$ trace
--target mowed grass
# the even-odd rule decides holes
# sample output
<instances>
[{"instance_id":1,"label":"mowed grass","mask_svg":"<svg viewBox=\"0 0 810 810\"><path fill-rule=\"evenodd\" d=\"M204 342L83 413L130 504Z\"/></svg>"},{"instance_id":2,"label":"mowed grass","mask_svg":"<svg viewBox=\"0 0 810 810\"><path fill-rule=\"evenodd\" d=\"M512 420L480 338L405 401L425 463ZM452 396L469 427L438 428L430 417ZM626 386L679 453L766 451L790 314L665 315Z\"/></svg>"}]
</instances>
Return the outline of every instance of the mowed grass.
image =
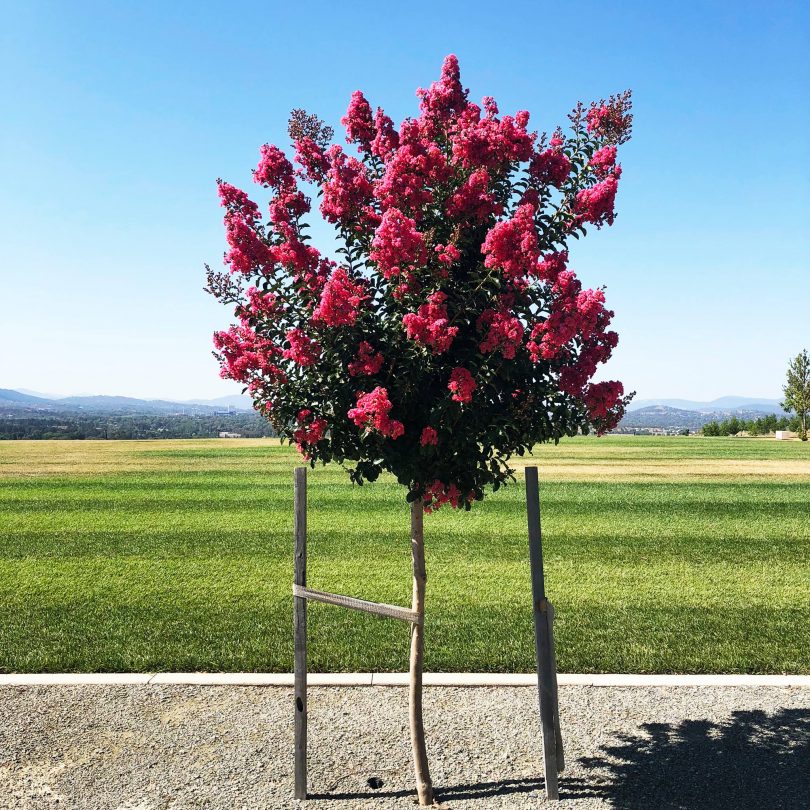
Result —
<instances>
[{"instance_id":1,"label":"mowed grass","mask_svg":"<svg viewBox=\"0 0 810 810\"><path fill-rule=\"evenodd\" d=\"M130 442L0 442L0 671L290 670L292 666L292 473L298 455L270 439ZM761 439L641 438L580 438L538 448L532 461L540 467L547 588L557 611L558 667L567 672L810 672L810 445ZM519 482L461 514L447 509L425 519L428 570L426 668L435 671L532 671L534 658L523 483ZM407 606L410 601L409 517L403 491L390 478L358 489L337 466L309 472L309 584L313 587ZM329 606L310 605L310 666L313 671L406 670L409 629L401 623Z\"/></svg>"}]
</instances>

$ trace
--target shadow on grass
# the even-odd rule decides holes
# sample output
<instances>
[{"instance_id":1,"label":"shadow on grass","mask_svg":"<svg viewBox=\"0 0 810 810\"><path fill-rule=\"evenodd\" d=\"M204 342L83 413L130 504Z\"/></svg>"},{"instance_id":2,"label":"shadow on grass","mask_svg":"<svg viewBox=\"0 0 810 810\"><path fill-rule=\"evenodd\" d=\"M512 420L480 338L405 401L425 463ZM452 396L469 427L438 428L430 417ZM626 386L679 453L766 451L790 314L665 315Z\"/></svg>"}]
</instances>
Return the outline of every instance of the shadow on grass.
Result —
<instances>
[{"instance_id":1,"label":"shadow on grass","mask_svg":"<svg viewBox=\"0 0 810 810\"><path fill-rule=\"evenodd\" d=\"M806 810L810 805L810 709L785 709L771 715L761 711L740 711L717 723L707 720L687 720L676 724L654 723L643 725L637 733L618 735L616 743L604 747L601 756L582 758L572 768L576 775L560 775L560 799L569 800L599 799L608 807L624 810L745 810L764 808L775 810ZM480 801L483 808L495 797L542 792L545 783L541 777L437 786L437 800L451 808L456 801ZM368 791L317 794L310 798L354 800L414 797L414 790Z\"/></svg>"}]
</instances>

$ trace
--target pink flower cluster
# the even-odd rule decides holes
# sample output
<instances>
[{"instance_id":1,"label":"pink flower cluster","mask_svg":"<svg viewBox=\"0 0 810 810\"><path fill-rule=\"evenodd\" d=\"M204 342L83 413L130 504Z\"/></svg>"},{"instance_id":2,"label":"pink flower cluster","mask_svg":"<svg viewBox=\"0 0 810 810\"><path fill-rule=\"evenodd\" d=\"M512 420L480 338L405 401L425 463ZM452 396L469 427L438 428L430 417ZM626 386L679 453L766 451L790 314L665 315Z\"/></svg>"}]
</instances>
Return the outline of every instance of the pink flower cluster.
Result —
<instances>
[{"instance_id":1,"label":"pink flower cluster","mask_svg":"<svg viewBox=\"0 0 810 810\"><path fill-rule=\"evenodd\" d=\"M257 336L254 330L244 324L240 326L232 326L226 331L218 331L214 333L214 346L222 358L221 377L248 384L256 374L262 375L279 382L286 382L286 374L272 362L281 352L270 340Z\"/></svg>"},{"instance_id":2,"label":"pink flower cluster","mask_svg":"<svg viewBox=\"0 0 810 810\"><path fill-rule=\"evenodd\" d=\"M327 421L321 417L315 417L310 409L303 409L297 414L297 419L299 426L293 433L293 437L298 445L299 450L304 454L306 450L305 445L313 446L322 439L328 426Z\"/></svg>"},{"instance_id":3,"label":"pink flower cluster","mask_svg":"<svg viewBox=\"0 0 810 810\"><path fill-rule=\"evenodd\" d=\"M438 436L437 431L432 427L428 426L424 428L420 437L420 445L423 447L430 445L434 446L438 445Z\"/></svg>"},{"instance_id":4,"label":"pink flower cluster","mask_svg":"<svg viewBox=\"0 0 810 810\"><path fill-rule=\"evenodd\" d=\"M490 309L485 310L478 319L477 326L480 331L487 330L486 336L479 346L481 352L489 354L499 350L504 359L514 359L519 348L521 347L524 333L524 327L520 320L504 307L498 310Z\"/></svg>"},{"instance_id":5,"label":"pink flower cluster","mask_svg":"<svg viewBox=\"0 0 810 810\"><path fill-rule=\"evenodd\" d=\"M590 167L601 180L607 177L611 170L616 165L617 151L616 145L608 145L596 151L592 156L590 162Z\"/></svg>"},{"instance_id":6,"label":"pink flower cluster","mask_svg":"<svg viewBox=\"0 0 810 810\"><path fill-rule=\"evenodd\" d=\"M533 327L527 347L534 362L557 359L565 355L569 344L576 336L582 341L588 341L601 324L609 322L610 313L604 309L604 293L600 290L581 290L581 284L572 271L566 270L559 273L552 287L553 300L554 304L547 318Z\"/></svg>"},{"instance_id":7,"label":"pink flower cluster","mask_svg":"<svg viewBox=\"0 0 810 810\"><path fill-rule=\"evenodd\" d=\"M346 115L340 119L346 129L347 135L346 139L347 143L357 143L364 151L369 152L373 141L376 135L376 130L370 106L360 90L353 92Z\"/></svg>"},{"instance_id":8,"label":"pink flower cluster","mask_svg":"<svg viewBox=\"0 0 810 810\"><path fill-rule=\"evenodd\" d=\"M258 207L254 202L250 200L245 192L221 180L218 180L218 192L222 206L228 209L229 214L234 215L238 214L243 219L247 222L253 223L261 218Z\"/></svg>"},{"instance_id":9,"label":"pink flower cluster","mask_svg":"<svg viewBox=\"0 0 810 810\"><path fill-rule=\"evenodd\" d=\"M578 221L591 223L600 228L603 224L612 225L615 218L614 206L618 185L618 181L621 174L621 167L617 166L604 180L597 182L594 186L582 190L577 193L574 206L574 210Z\"/></svg>"},{"instance_id":10,"label":"pink flower cluster","mask_svg":"<svg viewBox=\"0 0 810 810\"><path fill-rule=\"evenodd\" d=\"M513 218L498 222L488 233L482 245L482 252L485 256L485 267L490 268L498 268L509 280L517 280L533 272L540 253L537 231L534 222L535 208L528 204L518 207Z\"/></svg>"},{"instance_id":11,"label":"pink flower cluster","mask_svg":"<svg viewBox=\"0 0 810 810\"><path fill-rule=\"evenodd\" d=\"M431 189L447 180L450 174L450 169L444 154L436 143L424 138L418 121L406 120L403 124L399 136L400 146L388 156L383 177L376 183L375 192L383 208L395 207L410 214L417 221L421 218L424 207L430 204L434 198Z\"/></svg>"},{"instance_id":12,"label":"pink flower cluster","mask_svg":"<svg viewBox=\"0 0 810 810\"><path fill-rule=\"evenodd\" d=\"M265 144L260 149L260 161L253 173L255 182L272 188L281 189L288 185L293 175L293 167L282 150L273 145Z\"/></svg>"},{"instance_id":13,"label":"pink flower cluster","mask_svg":"<svg viewBox=\"0 0 810 810\"><path fill-rule=\"evenodd\" d=\"M225 264L230 265L231 271L247 275L271 273L275 264L273 253L258 236L252 223L238 215L226 215L225 219L226 239L230 248L224 257Z\"/></svg>"},{"instance_id":14,"label":"pink flower cluster","mask_svg":"<svg viewBox=\"0 0 810 810\"><path fill-rule=\"evenodd\" d=\"M568 177L571 170L571 162L562 150L563 142L561 135L556 134L551 140L547 149L534 153L530 161L529 172L530 176L540 185L548 185L558 188L562 186Z\"/></svg>"},{"instance_id":15,"label":"pink flower cluster","mask_svg":"<svg viewBox=\"0 0 810 810\"><path fill-rule=\"evenodd\" d=\"M467 403L471 402L473 393L477 388L477 384L468 369L461 367L455 367L451 373L448 388L452 394L452 400L462 403Z\"/></svg>"},{"instance_id":16,"label":"pink flower cluster","mask_svg":"<svg viewBox=\"0 0 810 810\"><path fill-rule=\"evenodd\" d=\"M382 109L378 108L375 114L375 136L371 146L371 153L382 160L387 160L390 155L399 147L399 134L394 128L392 119L384 113Z\"/></svg>"},{"instance_id":17,"label":"pink flower cluster","mask_svg":"<svg viewBox=\"0 0 810 810\"><path fill-rule=\"evenodd\" d=\"M258 319L276 314L280 308L280 304L277 296L272 293L263 293L253 286L246 289L247 302L241 310L244 314Z\"/></svg>"},{"instance_id":18,"label":"pink flower cluster","mask_svg":"<svg viewBox=\"0 0 810 810\"><path fill-rule=\"evenodd\" d=\"M366 300L367 296L361 282L354 282L343 267L336 267L323 288L318 305L312 314L313 322L335 327L355 324L361 304Z\"/></svg>"},{"instance_id":19,"label":"pink flower cluster","mask_svg":"<svg viewBox=\"0 0 810 810\"><path fill-rule=\"evenodd\" d=\"M561 251L559 252L552 252L545 254L539 262L534 270L534 274L541 280L551 284L555 283L560 273L566 270L568 259L568 251Z\"/></svg>"},{"instance_id":20,"label":"pink flower cluster","mask_svg":"<svg viewBox=\"0 0 810 810\"><path fill-rule=\"evenodd\" d=\"M531 158L535 136L527 131L529 112L521 111L514 116L505 116L501 119L496 118L497 107L490 106L486 116L482 118L480 108L473 104L468 104L458 117L452 139L452 153L456 162L465 168L482 167L492 170L502 171L505 165L514 162L527 161Z\"/></svg>"},{"instance_id":21,"label":"pink flower cluster","mask_svg":"<svg viewBox=\"0 0 810 810\"><path fill-rule=\"evenodd\" d=\"M417 230L415 221L394 207L385 212L372 240L369 258L376 263L379 270L385 278L390 279L405 273L412 273L417 267L426 263L427 253L423 235Z\"/></svg>"},{"instance_id":22,"label":"pink flower cluster","mask_svg":"<svg viewBox=\"0 0 810 810\"><path fill-rule=\"evenodd\" d=\"M445 265L450 266L458 262L461 257L461 254L455 245L449 243L446 245L440 243L435 246L434 250L437 258L440 263ZM442 274L443 278L447 276L446 270Z\"/></svg>"},{"instance_id":23,"label":"pink flower cluster","mask_svg":"<svg viewBox=\"0 0 810 810\"><path fill-rule=\"evenodd\" d=\"M294 142L295 154L295 162L302 167L299 173L304 179L320 183L329 169L329 161L321 147L310 137L304 137Z\"/></svg>"},{"instance_id":24,"label":"pink flower cluster","mask_svg":"<svg viewBox=\"0 0 810 810\"><path fill-rule=\"evenodd\" d=\"M632 123L630 90L620 94L611 96L607 101L603 100L597 103L592 103L586 115L587 132L610 143L621 144L629 140Z\"/></svg>"},{"instance_id":25,"label":"pink flower cluster","mask_svg":"<svg viewBox=\"0 0 810 810\"><path fill-rule=\"evenodd\" d=\"M364 165L354 157L347 157L342 148L335 144L326 153L329 164L322 187L323 193L320 210L329 223L340 223L346 226L350 226L357 221L373 221L378 217L370 206L373 198L374 188Z\"/></svg>"},{"instance_id":26,"label":"pink flower cluster","mask_svg":"<svg viewBox=\"0 0 810 810\"><path fill-rule=\"evenodd\" d=\"M621 382L615 381L606 381L588 385L584 395L584 401L591 419L608 419L612 410L616 407L624 392L624 388Z\"/></svg>"},{"instance_id":27,"label":"pink flower cluster","mask_svg":"<svg viewBox=\"0 0 810 810\"><path fill-rule=\"evenodd\" d=\"M378 386L370 392L358 394L357 407L348 411L348 418L359 427L367 427L375 429L384 436L398 439L404 432L404 425L399 421L391 419L389 415L392 408L387 389Z\"/></svg>"},{"instance_id":28,"label":"pink flower cluster","mask_svg":"<svg viewBox=\"0 0 810 810\"><path fill-rule=\"evenodd\" d=\"M289 349L284 350L283 355L286 359L291 359L300 366L305 367L313 365L318 361L321 353L321 347L317 342L306 335L302 329L296 327L289 330L286 334L286 338L290 345Z\"/></svg>"},{"instance_id":29,"label":"pink flower cluster","mask_svg":"<svg viewBox=\"0 0 810 810\"><path fill-rule=\"evenodd\" d=\"M462 493L455 484L446 484L436 479L432 484L426 487L425 494L423 497L424 508L425 512L430 513L437 511L443 505L449 503L452 508L458 508L465 500L469 502L473 500L472 492L464 499Z\"/></svg>"},{"instance_id":30,"label":"pink flower cluster","mask_svg":"<svg viewBox=\"0 0 810 810\"><path fill-rule=\"evenodd\" d=\"M484 167L471 173L467 179L448 199L445 206L446 213L451 218L472 223L478 223L485 222L491 215L500 213L501 207L496 203L494 195L490 190L490 180L489 173Z\"/></svg>"},{"instance_id":31,"label":"pink flower cluster","mask_svg":"<svg viewBox=\"0 0 810 810\"><path fill-rule=\"evenodd\" d=\"M350 376L372 376L380 371L384 361L383 353L379 352L375 353L372 345L366 341L361 341L356 359L348 364L348 371Z\"/></svg>"},{"instance_id":32,"label":"pink flower cluster","mask_svg":"<svg viewBox=\"0 0 810 810\"><path fill-rule=\"evenodd\" d=\"M420 305L417 313L408 313L402 318L408 338L418 341L431 349L434 354L441 354L448 351L458 331L458 327L449 325L447 308L445 302L447 298L445 293L438 291L429 296L427 303Z\"/></svg>"},{"instance_id":33,"label":"pink flower cluster","mask_svg":"<svg viewBox=\"0 0 810 810\"><path fill-rule=\"evenodd\" d=\"M465 108L467 101L467 91L463 89L460 80L460 71L457 57L451 54L446 57L443 63L440 78L426 90L420 87L417 91L417 95L421 100L420 107L426 118L435 120L439 122L446 122Z\"/></svg>"}]
</instances>

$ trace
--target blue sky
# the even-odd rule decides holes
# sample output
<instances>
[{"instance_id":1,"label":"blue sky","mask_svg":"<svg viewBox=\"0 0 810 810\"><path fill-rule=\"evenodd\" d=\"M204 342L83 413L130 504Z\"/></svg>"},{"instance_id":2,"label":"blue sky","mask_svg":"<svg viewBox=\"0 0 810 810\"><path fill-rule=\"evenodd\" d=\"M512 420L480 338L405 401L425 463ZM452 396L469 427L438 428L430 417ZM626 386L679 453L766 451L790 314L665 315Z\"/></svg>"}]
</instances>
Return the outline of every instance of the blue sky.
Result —
<instances>
[{"instance_id":1,"label":"blue sky","mask_svg":"<svg viewBox=\"0 0 810 810\"><path fill-rule=\"evenodd\" d=\"M223 395L239 389L219 379L210 351L210 333L228 323L228 312L201 291L205 261L218 267L224 247L215 178L248 187L261 142L285 143L288 110L301 105L337 125L352 91L359 88L397 120L416 111L415 88L434 80L446 53L457 53L470 96L495 95L503 112L527 108L537 129L553 129L578 98L588 101L631 86L635 99L634 140L624 147L618 222L574 245L572 265L589 285L605 284L622 342L605 372L645 398L672 396L707 399L726 394L778 397L788 357L810 344L810 5L804 2L629 3L239 3L46 3L29 0L0 10L0 85L3 102L0 147L0 385L60 393L100 393L179 398Z\"/></svg>"}]
</instances>

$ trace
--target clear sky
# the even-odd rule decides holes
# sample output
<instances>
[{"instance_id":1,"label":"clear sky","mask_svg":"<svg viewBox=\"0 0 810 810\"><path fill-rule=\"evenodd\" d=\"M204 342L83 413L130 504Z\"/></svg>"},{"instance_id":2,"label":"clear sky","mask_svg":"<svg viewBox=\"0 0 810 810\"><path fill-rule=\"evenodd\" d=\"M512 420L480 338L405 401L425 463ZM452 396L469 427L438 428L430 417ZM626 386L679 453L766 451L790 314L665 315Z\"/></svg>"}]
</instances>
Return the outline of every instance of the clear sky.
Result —
<instances>
[{"instance_id":1,"label":"clear sky","mask_svg":"<svg viewBox=\"0 0 810 810\"><path fill-rule=\"evenodd\" d=\"M572 265L589 285L605 284L622 342L605 375L622 380L640 396L709 399L722 395L778 396L788 358L810 343L810 8L808 2L684 2L370 3L42 2L27 0L0 9L0 385L66 394L91 393L187 398L238 393L236 384L221 381L210 351L210 333L228 323L229 313L201 291L205 261L219 267L224 245L215 181L218 176L247 187L261 142L285 145L288 110L302 106L337 126L352 91L359 88L397 120L418 109L414 91L436 78L444 55L456 52L473 99L493 94L504 112L528 108L535 128L552 130L579 97L586 101L631 87L635 98L634 138L624 149L617 223L574 245Z\"/></svg>"}]
</instances>

